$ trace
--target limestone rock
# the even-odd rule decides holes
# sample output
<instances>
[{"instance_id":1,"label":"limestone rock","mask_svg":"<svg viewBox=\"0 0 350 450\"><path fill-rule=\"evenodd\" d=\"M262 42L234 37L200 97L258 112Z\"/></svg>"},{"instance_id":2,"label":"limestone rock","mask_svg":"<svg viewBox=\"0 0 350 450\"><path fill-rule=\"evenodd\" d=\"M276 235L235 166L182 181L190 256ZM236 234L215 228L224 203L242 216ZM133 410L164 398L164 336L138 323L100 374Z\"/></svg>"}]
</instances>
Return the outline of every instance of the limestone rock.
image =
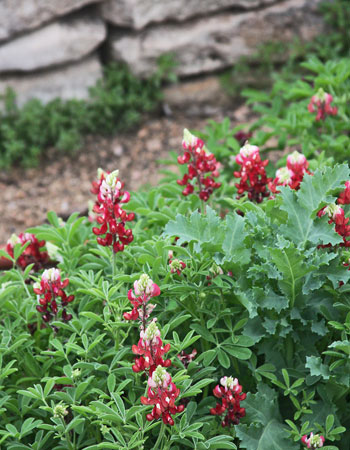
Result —
<instances>
[{"instance_id":1,"label":"limestone rock","mask_svg":"<svg viewBox=\"0 0 350 450\"><path fill-rule=\"evenodd\" d=\"M103 18L108 21L116 25L132 27L136 29L141 29L150 23L161 22L165 20L182 21L189 18L207 15L214 12L231 8L236 9L249 9L258 7L276 2L278 0L174 0L108 0L101 5Z\"/></svg>"},{"instance_id":2,"label":"limestone rock","mask_svg":"<svg viewBox=\"0 0 350 450\"><path fill-rule=\"evenodd\" d=\"M155 66L157 59L164 53L173 53L178 63L177 72L180 76L187 76L222 69L230 66L242 56L246 56L255 52L260 43L272 41L291 41L297 36L304 40L309 40L324 31L324 23L318 11L318 6L322 0L287 0L278 4L253 12L219 14L178 24L167 24L154 26L137 33L123 33L119 30L112 35L109 41L109 54L112 59L126 61L133 71L142 76L151 73Z\"/></svg>"},{"instance_id":3,"label":"limestone rock","mask_svg":"<svg viewBox=\"0 0 350 450\"><path fill-rule=\"evenodd\" d=\"M59 97L63 99L84 99L88 97L88 88L94 85L98 79L102 77L102 69L97 55L92 55L82 61L64 67L37 73L19 75L7 77L0 77L0 93L3 93L7 87L11 87L17 93L17 103L20 107L29 100L33 98L37 98L46 103L55 98Z\"/></svg>"},{"instance_id":4,"label":"limestone rock","mask_svg":"<svg viewBox=\"0 0 350 450\"><path fill-rule=\"evenodd\" d=\"M62 19L47 25L30 33L17 38L0 46L0 72L29 71L45 68L53 65L57 65L79 60L91 52L105 39L106 33L106 28L104 22L100 19L87 14L71 17L70 18Z\"/></svg>"},{"instance_id":5,"label":"limestone rock","mask_svg":"<svg viewBox=\"0 0 350 450\"><path fill-rule=\"evenodd\" d=\"M71 11L76 10L88 4L99 2L103 0L0 0L0 40L5 40L18 33L35 28L46 22L63 15Z\"/></svg>"},{"instance_id":6,"label":"limestone rock","mask_svg":"<svg viewBox=\"0 0 350 450\"><path fill-rule=\"evenodd\" d=\"M209 117L218 113L218 112L232 108L232 100L224 90L218 76L205 76L195 80L186 81L166 87L163 91L165 105L166 103L172 112L180 112L188 116L196 116Z\"/></svg>"}]
</instances>

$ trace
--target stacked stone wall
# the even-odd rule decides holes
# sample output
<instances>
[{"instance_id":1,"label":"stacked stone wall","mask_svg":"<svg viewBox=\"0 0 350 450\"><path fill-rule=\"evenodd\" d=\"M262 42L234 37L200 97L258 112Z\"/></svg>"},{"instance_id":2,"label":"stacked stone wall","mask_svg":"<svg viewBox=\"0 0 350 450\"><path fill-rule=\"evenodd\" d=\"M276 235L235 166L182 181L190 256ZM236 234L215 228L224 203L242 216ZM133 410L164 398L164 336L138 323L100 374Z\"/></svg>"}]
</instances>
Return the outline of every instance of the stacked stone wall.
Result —
<instances>
[{"instance_id":1,"label":"stacked stone wall","mask_svg":"<svg viewBox=\"0 0 350 450\"><path fill-rule=\"evenodd\" d=\"M307 41L324 30L323 20L318 11L321 0L0 0L0 92L10 85L17 92L19 105L31 98L36 97L46 102L56 97L69 98L87 98L89 86L93 85L102 75L102 61L122 61L127 63L133 72L141 76L147 76L154 70L158 58L165 53L173 53L178 63L176 70L181 79L205 76L233 65L243 56L250 55L255 52L259 44L269 41L290 41L297 37Z\"/></svg>"}]
</instances>

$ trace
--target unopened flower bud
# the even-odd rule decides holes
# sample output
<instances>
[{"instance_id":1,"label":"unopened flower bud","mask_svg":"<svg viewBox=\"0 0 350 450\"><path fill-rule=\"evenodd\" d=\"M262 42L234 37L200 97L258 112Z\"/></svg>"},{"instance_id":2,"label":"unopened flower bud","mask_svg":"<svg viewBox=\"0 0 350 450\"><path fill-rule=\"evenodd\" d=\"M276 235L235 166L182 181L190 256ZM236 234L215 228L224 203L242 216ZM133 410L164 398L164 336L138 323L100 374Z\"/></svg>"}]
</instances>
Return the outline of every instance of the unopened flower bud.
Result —
<instances>
[{"instance_id":1,"label":"unopened flower bud","mask_svg":"<svg viewBox=\"0 0 350 450\"><path fill-rule=\"evenodd\" d=\"M72 372L72 378L75 379L79 378L81 375L81 370L79 369L74 369Z\"/></svg>"},{"instance_id":2,"label":"unopened flower bud","mask_svg":"<svg viewBox=\"0 0 350 450\"><path fill-rule=\"evenodd\" d=\"M53 410L55 419L56 418L63 418L68 414L67 405L60 403L55 406Z\"/></svg>"},{"instance_id":3,"label":"unopened flower bud","mask_svg":"<svg viewBox=\"0 0 350 450\"><path fill-rule=\"evenodd\" d=\"M151 378L149 376L148 383L151 388L160 387L166 388L168 386L171 381L171 377L164 367L158 365L156 369L154 371Z\"/></svg>"},{"instance_id":4,"label":"unopened flower bud","mask_svg":"<svg viewBox=\"0 0 350 450\"><path fill-rule=\"evenodd\" d=\"M156 337L160 337L160 331L156 323L155 318L149 325L144 332L141 332L141 337L145 340L149 342L153 340Z\"/></svg>"},{"instance_id":5,"label":"unopened flower bud","mask_svg":"<svg viewBox=\"0 0 350 450\"><path fill-rule=\"evenodd\" d=\"M225 376L220 379L220 381L221 385L227 389L232 390L239 384L237 378L229 377Z\"/></svg>"},{"instance_id":6,"label":"unopened flower bud","mask_svg":"<svg viewBox=\"0 0 350 450\"><path fill-rule=\"evenodd\" d=\"M43 279L48 282L54 282L60 280L60 270L56 268L51 268L45 270L42 275L42 279Z\"/></svg>"}]
</instances>

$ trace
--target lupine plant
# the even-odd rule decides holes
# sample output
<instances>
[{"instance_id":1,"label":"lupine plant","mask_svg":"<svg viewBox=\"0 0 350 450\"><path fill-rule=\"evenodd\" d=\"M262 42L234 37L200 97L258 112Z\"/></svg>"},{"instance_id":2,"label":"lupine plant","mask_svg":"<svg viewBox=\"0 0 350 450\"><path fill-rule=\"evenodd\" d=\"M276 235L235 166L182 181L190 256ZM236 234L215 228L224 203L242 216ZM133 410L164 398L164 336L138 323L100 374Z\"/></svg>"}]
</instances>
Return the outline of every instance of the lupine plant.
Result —
<instances>
[{"instance_id":1,"label":"lupine plant","mask_svg":"<svg viewBox=\"0 0 350 450\"><path fill-rule=\"evenodd\" d=\"M240 129L230 130L227 122L209 126L216 132L206 141L185 130L182 149L177 153L180 175L169 171L161 184L147 192L126 192L117 171L109 173L100 170L91 190L97 199L89 219L74 213L65 223L52 212L48 214L49 223L29 230L0 252L12 264L0 277L1 329L0 362L0 448L46 450L150 449L169 450L195 449L298 450L304 449L348 450L350 445L350 361L349 243L350 239L350 167L318 156L313 158L300 151L299 143L274 168L255 132L250 136L236 135ZM336 115L329 114L316 123L337 120L343 109L335 95ZM225 139L214 145L217 130L225 131ZM304 102L306 113L315 124L317 119ZM308 128L300 139L308 138Z\"/></svg>"}]
</instances>

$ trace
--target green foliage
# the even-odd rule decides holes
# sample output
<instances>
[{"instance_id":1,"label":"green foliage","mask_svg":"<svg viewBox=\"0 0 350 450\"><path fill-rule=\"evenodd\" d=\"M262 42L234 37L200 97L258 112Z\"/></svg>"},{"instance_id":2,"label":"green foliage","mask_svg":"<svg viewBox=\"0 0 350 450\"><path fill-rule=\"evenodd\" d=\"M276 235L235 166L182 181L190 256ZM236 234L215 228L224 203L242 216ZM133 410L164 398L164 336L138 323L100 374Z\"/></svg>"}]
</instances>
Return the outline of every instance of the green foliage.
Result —
<instances>
[{"instance_id":1,"label":"green foliage","mask_svg":"<svg viewBox=\"0 0 350 450\"><path fill-rule=\"evenodd\" d=\"M257 145L264 145L272 135L277 137L277 144L268 146L265 150L282 150L297 145L308 158L324 151L327 156L333 156L338 162L348 158L350 147L350 140L348 132L350 118L348 109L350 80L350 58L344 58L323 63L315 56L300 65L308 71L303 78L293 82L280 78L274 84L271 91L265 94L251 90L247 90L242 93L248 98L248 103L254 104L254 109L262 116L254 125L253 130L259 130L254 140ZM315 114L311 114L307 108L312 96L321 88L333 96L333 104L337 106L339 112L334 116L328 116L325 120L315 121ZM269 131L260 129L263 124Z\"/></svg>"},{"instance_id":2,"label":"green foliage","mask_svg":"<svg viewBox=\"0 0 350 450\"><path fill-rule=\"evenodd\" d=\"M90 89L90 98L86 100L71 100L65 101L58 99L51 101L45 105L38 100L30 100L21 108L16 107L15 94L12 90L8 90L3 98L3 110L0 114L0 167L7 168L14 164L19 164L25 167L36 165L39 158L49 146L53 146L62 151L69 152L78 149L82 144L83 137L87 134L111 134L119 130L126 130L138 123L142 114L155 109L160 99L160 88L162 80L171 78L172 74L171 58L163 57L155 74L146 80L141 80L134 76L125 66L113 64L106 67L104 71L104 76L95 86Z\"/></svg>"}]
</instances>

